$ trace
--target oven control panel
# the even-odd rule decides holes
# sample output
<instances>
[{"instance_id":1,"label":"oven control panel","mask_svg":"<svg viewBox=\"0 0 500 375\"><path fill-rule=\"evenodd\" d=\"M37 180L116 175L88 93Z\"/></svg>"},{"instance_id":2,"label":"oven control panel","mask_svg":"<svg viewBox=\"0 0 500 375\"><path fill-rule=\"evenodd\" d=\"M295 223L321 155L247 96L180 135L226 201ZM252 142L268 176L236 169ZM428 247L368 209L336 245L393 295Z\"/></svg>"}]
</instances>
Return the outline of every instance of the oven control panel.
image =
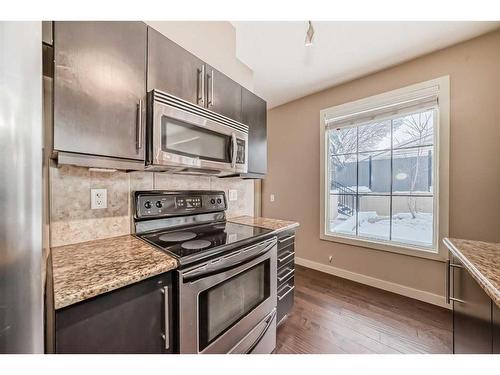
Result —
<instances>
[{"instance_id":1,"label":"oven control panel","mask_svg":"<svg viewBox=\"0 0 500 375\"><path fill-rule=\"evenodd\" d=\"M146 191L139 191L134 193L135 211L135 217L139 219L160 217L167 216L176 216L218 211L223 211L227 209L227 203L224 191L168 191L164 192Z\"/></svg>"}]
</instances>

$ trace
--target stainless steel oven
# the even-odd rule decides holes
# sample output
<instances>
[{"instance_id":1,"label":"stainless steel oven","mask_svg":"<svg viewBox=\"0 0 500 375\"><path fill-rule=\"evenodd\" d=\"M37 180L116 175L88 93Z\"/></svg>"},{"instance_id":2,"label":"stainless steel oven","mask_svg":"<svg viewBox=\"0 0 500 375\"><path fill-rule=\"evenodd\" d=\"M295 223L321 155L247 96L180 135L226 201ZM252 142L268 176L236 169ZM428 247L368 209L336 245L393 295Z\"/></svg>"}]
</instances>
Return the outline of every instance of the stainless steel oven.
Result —
<instances>
[{"instance_id":1,"label":"stainless steel oven","mask_svg":"<svg viewBox=\"0 0 500 375\"><path fill-rule=\"evenodd\" d=\"M269 239L236 250L210 261L177 271L179 287L179 353L270 353L274 350L276 343L276 237Z\"/></svg>"},{"instance_id":2,"label":"stainless steel oven","mask_svg":"<svg viewBox=\"0 0 500 375\"><path fill-rule=\"evenodd\" d=\"M180 173L224 175L228 175L247 172L248 148L248 126L181 99L154 89L148 95L147 149L146 168L156 170L169 170Z\"/></svg>"}]
</instances>

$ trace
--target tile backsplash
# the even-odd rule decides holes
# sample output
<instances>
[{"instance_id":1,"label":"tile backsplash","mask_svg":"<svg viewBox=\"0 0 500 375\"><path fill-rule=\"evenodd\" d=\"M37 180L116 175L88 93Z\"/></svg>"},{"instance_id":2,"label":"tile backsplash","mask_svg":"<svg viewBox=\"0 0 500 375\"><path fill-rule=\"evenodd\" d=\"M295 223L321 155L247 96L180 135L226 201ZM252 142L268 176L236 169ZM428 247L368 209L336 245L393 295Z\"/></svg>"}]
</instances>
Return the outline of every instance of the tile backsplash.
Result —
<instances>
[{"instance_id":1,"label":"tile backsplash","mask_svg":"<svg viewBox=\"0 0 500 375\"><path fill-rule=\"evenodd\" d=\"M254 215L254 181L235 178L228 178L222 179L215 177L177 175L167 173L139 172L133 172L127 173L118 171L112 173L91 171L87 168L64 165L59 167L51 166L50 171L50 239L52 247L117 236L131 233L132 226L131 215L131 193L136 190L225 190L227 198L229 189L237 190L238 197L236 201L228 201L227 218L243 215ZM90 210L90 192L92 188L107 188L107 209Z\"/></svg>"}]
</instances>

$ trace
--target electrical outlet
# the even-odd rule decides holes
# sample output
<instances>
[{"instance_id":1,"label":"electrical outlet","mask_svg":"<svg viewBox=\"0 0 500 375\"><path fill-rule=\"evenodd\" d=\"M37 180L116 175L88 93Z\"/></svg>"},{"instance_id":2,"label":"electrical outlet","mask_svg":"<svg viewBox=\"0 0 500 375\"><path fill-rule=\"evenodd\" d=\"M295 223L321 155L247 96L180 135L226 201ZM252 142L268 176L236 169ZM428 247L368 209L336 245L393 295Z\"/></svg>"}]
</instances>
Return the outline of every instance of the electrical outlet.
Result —
<instances>
[{"instance_id":1,"label":"electrical outlet","mask_svg":"<svg viewBox=\"0 0 500 375\"><path fill-rule=\"evenodd\" d=\"M238 191L234 189L229 189L228 193L229 197L229 201L236 201L238 198L238 194L237 196Z\"/></svg>"},{"instance_id":2,"label":"electrical outlet","mask_svg":"<svg viewBox=\"0 0 500 375\"><path fill-rule=\"evenodd\" d=\"M332 263L333 261L333 257L331 254L328 259L329 259L329 263Z\"/></svg>"},{"instance_id":3,"label":"electrical outlet","mask_svg":"<svg viewBox=\"0 0 500 375\"><path fill-rule=\"evenodd\" d=\"M91 189L91 209L103 209L107 208L107 189Z\"/></svg>"},{"instance_id":4,"label":"electrical outlet","mask_svg":"<svg viewBox=\"0 0 500 375\"><path fill-rule=\"evenodd\" d=\"M270 194L270 202L274 202L275 200L275 195L274 194Z\"/></svg>"}]
</instances>

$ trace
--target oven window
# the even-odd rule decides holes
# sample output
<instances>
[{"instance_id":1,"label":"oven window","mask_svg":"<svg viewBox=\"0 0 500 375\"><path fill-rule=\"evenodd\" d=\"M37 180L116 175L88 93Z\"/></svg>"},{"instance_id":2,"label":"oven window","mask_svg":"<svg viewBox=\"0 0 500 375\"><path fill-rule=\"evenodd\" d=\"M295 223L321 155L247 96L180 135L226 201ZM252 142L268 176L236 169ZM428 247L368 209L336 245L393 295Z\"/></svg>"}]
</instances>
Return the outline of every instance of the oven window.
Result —
<instances>
[{"instance_id":1,"label":"oven window","mask_svg":"<svg viewBox=\"0 0 500 375\"><path fill-rule=\"evenodd\" d=\"M225 162L230 162L229 155L230 136L225 135L205 129L164 116L162 118L162 125L161 142L163 151L170 152L182 155L198 157L202 159Z\"/></svg>"},{"instance_id":2,"label":"oven window","mask_svg":"<svg viewBox=\"0 0 500 375\"><path fill-rule=\"evenodd\" d=\"M264 301L270 296L269 268L271 263L267 260L199 294L199 300L200 313L199 318L199 325L200 351L204 350L207 346Z\"/></svg>"}]
</instances>

